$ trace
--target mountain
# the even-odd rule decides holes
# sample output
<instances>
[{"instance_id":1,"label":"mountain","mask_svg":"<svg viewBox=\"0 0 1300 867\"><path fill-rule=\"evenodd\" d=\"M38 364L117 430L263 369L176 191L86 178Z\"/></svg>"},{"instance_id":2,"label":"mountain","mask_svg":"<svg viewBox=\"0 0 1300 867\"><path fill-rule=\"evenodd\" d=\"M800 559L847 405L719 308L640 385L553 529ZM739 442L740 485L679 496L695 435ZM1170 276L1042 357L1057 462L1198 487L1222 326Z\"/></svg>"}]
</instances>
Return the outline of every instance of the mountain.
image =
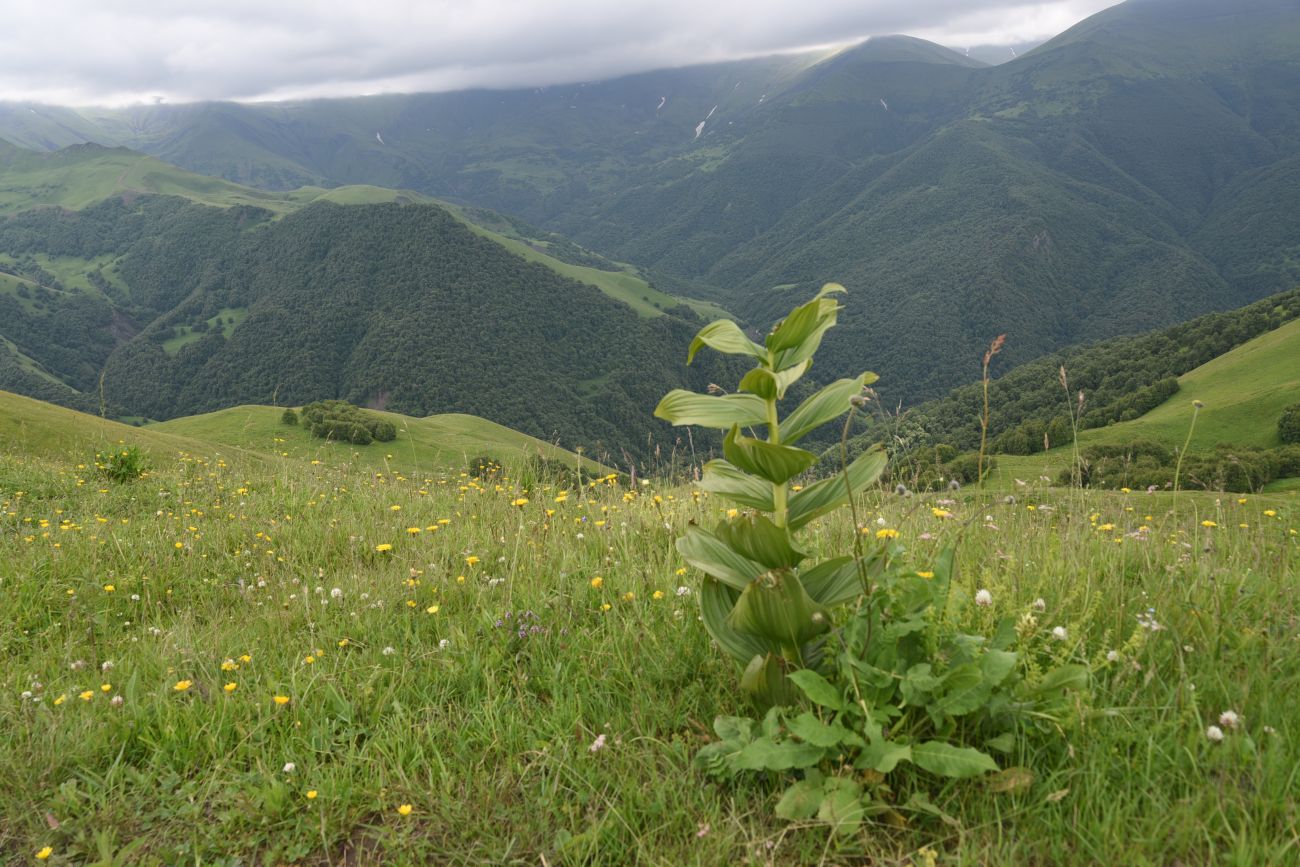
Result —
<instances>
[{"instance_id":1,"label":"mountain","mask_svg":"<svg viewBox=\"0 0 1300 867\"><path fill-rule=\"evenodd\" d=\"M142 149L181 166L269 189L359 183L405 188L511 214L608 256L657 271L671 291L707 297L761 328L828 279L850 287L846 310L819 359L819 378L868 367L882 374L882 395L912 403L968 381L984 348L996 333L1011 335L999 371L1068 345L1163 327L1209 311L1229 309L1293 286L1300 278L1295 199L1300 190L1300 10L1292 0L1130 0L1092 17L1026 54L993 67L922 40L888 36L840 51L691 67L566 86L256 105L206 104L84 111L13 105L0 112L0 136L38 146L88 138Z\"/></svg>"},{"instance_id":2,"label":"mountain","mask_svg":"<svg viewBox=\"0 0 1300 867\"><path fill-rule=\"evenodd\" d=\"M702 389L717 372L717 362L686 369L680 358L701 320L688 304L653 287L638 273L519 222L477 209L447 209L417 194L368 187L312 188L273 194L191 174L128 151L85 144L47 155L0 148L0 211L25 208L0 220L0 385L81 409L139 419L175 417L253 402L300 404L333 396L419 416L451 412L485 416L539 437L586 446L590 454L648 454L656 437L673 440L649 414L659 395L676 385ZM691 302L708 315L724 312L704 302Z\"/></svg>"}]
</instances>

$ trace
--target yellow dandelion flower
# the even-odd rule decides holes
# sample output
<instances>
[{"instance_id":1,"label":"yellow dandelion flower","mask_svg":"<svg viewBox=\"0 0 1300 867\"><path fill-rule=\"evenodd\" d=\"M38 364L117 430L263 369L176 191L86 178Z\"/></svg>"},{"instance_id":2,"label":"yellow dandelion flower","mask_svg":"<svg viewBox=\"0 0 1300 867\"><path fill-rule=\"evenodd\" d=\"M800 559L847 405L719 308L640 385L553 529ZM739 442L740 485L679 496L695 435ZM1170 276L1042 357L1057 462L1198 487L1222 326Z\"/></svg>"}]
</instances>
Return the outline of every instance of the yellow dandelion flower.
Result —
<instances>
[{"instance_id":1,"label":"yellow dandelion flower","mask_svg":"<svg viewBox=\"0 0 1300 867\"><path fill-rule=\"evenodd\" d=\"M193 684L192 680L178 680L173 687L174 691L182 692L190 689Z\"/></svg>"},{"instance_id":2,"label":"yellow dandelion flower","mask_svg":"<svg viewBox=\"0 0 1300 867\"><path fill-rule=\"evenodd\" d=\"M590 582L590 586L595 589L599 589L603 584L603 578L600 576L594 576Z\"/></svg>"},{"instance_id":3,"label":"yellow dandelion flower","mask_svg":"<svg viewBox=\"0 0 1300 867\"><path fill-rule=\"evenodd\" d=\"M109 683L105 683L100 686L101 692L107 693L112 690L112 685Z\"/></svg>"},{"instance_id":4,"label":"yellow dandelion flower","mask_svg":"<svg viewBox=\"0 0 1300 867\"><path fill-rule=\"evenodd\" d=\"M287 704L290 702L290 698L288 696L280 695L275 695L273 698L274 704L282 706Z\"/></svg>"},{"instance_id":5,"label":"yellow dandelion flower","mask_svg":"<svg viewBox=\"0 0 1300 867\"><path fill-rule=\"evenodd\" d=\"M934 578L935 574L933 571L918 571L916 574L921 578L929 580Z\"/></svg>"},{"instance_id":6,"label":"yellow dandelion flower","mask_svg":"<svg viewBox=\"0 0 1300 867\"><path fill-rule=\"evenodd\" d=\"M318 794L317 790L310 790L306 792L306 798L309 800L313 800L317 798Z\"/></svg>"},{"instance_id":7,"label":"yellow dandelion flower","mask_svg":"<svg viewBox=\"0 0 1300 867\"><path fill-rule=\"evenodd\" d=\"M459 585L465 583L466 579L464 575L458 575L456 580Z\"/></svg>"},{"instance_id":8,"label":"yellow dandelion flower","mask_svg":"<svg viewBox=\"0 0 1300 867\"><path fill-rule=\"evenodd\" d=\"M94 692L90 690L85 690L79 694L79 698L80 698L84 701L89 701L94 697Z\"/></svg>"},{"instance_id":9,"label":"yellow dandelion flower","mask_svg":"<svg viewBox=\"0 0 1300 867\"><path fill-rule=\"evenodd\" d=\"M934 507L931 509L933 517L943 519L951 516L951 512L941 508Z\"/></svg>"},{"instance_id":10,"label":"yellow dandelion flower","mask_svg":"<svg viewBox=\"0 0 1300 867\"><path fill-rule=\"evenodd\" d=\"M375 551L379 553L385 553L389 552L393 550L393 545L388 543L381 543L376 545L375 546Z\"/></svg>"},{"instance_id":11,"label":"yellow dandelion flower","mask_svg":"<svg viewBox=\"0 0 1300 867\"><path fill-rule=\"evenodd\" d=\"M610 603L604 603L600 606L602 611L608 611L612 607Z\"/></svg>"},{"instance_id":12,"label":"yellow dandelion flower","mask_svg":"<svg viewBox=\"0 0 1300 867\"><path fill-rule=\"evenodd\" d=\"M62 694L53 700L53 705L58 706L62 704L66 701L66 694Z\"/></svg>"},{"instance_id":13,"label":"yellow dandelion flower","mask_svg":"<svg viewBox=\"0 0 1300 867\"><path fill-rule=\"evenodd\" d=\"M891 528L881 528L875 532L876 538L880 540L888 540L897 538L899 535L899 531Z\"/></svg>"},{"instance_id":14,"label":"yellow dandelion flower","mask_svg":"<svg viewBox=\"0 0 1300 867\"><path fill-rule=\"evenodd\" d=\"M480 558L475 555L470 555L465 558L466 564L472 567L480 562Z\"/></svg>"},{"instance_id":15,"label":"yellow dandelion flower","mask_svg":"<svg viewBox=\"0 0 1300 867\"><path fill-rule=\"evenodd\" d=\"M397 811L402 817L410 816L413 810L413 806L410 804L403 804L397 807Z\"/></svg>"},{"instance_id":16,"label":"yellow dandelion flower","mask_svg":"<svg viewBox=\"0 0 1300 867\"><path fill-rule=\"evenodd\" d=\"M418 534L422 532L422 528L418 527L408 527L406 530L407 533L413 535Z\"/></svg>"},{"instance_id":17,"label":"yellow dandelion flower","mask_svg":"<svg viewBox=\"0 0 1300 867\"><path fill-rule=\"evenodd\" d=\"M401 510L401 506L394 504L389 507L390 511L396 512Z\"/></svg>"},{"instance_id":18,"label":"yellow dandelion flower","mask_svg":"<svg viewBox=\"0 0 1300 867\"><path fill-rule=\"evenodd\" d=\"M115 585L111 584L105 584L103 587L104 592L111 593L115 592Z\"/></svg>"},{"instance_id":19,"label":"yellow dandelion flower","mask_svg":"<svg viewBox=\"0 0 1300 867\"><path fill-rule=\"evenodd\" d=\"M511 501L511 505L517 507L521 507L527 505L529 501L527 497L520 497Z\"/></svg>"},{"instance_id":20,"label":"yellow dandelion flower","mask_svg":"<svg viewBox=\"0 0 1300 867\"><path fill-rule=\"evenodd\" d=\"M426 613L433 615L438 613L440 609L440 606L435 604L430 606L426 608Z\"/></svg>"},{"instance_id":21,"label":"yellow dandelion flower","mask_svg":"<svg viewBox=\"0 0 1300 867\"><path fill-rule=\"evenodd\" d=\"M1267 517L1276 517L1277 513L1276 510L1271 509L1267 509L1262 513Z\"/></svg>"},{"instance_id":22,"label":"yellow dandelion flower","mask_svg":"<svg viewBox=\"0 0 1300 867\"><path fill-rule=\"evenodd\" d=\"M1212 520L1206 519L1201 522L1201 526L1207 528L1214 528L1218 526L1217 523Z\"/></svg>"},{"instance_id":23,"label":"yellow dandelion flower","mask_svg":"<svg viewBox=\"0 0 1300 867\"><path fill-rule=\"evenodd\" d=\"M224 684L223 689L226 693L233 693L237 688L237 683L233 682L228 683Z\"/></svg>"},{"instance_id":24,"label":"yellow dandelion flower","mask_svg":"<svg viewBox=\"0 0 1300 867\"><path fill-rule=\"evenodd\" d=\"M635 593L628 591L622 597L624 601L634 601L635 597Z\"/></svg>"},{"instance_id":25,"label":"yellow dandelion flower","mask_svg":"<svg viewBox=\"0 0 1300 867\"><path fill-rule=\"evenodd\" d=\"M660 600L664 598L665 594L660 590L655 590L651 597L655 600Z\"/></svg>"},{"instance_id":26,"label":"yellow dandelion flower","mask_svg":"<svg viewBox=\"0 0 1300 867\"><path fill-rule=\"evenodd\" d=\"M35 853L35 858L42 861L47 860L51 857L53 850L51 846L46 846Z\"/></svg>"}]
</instances>

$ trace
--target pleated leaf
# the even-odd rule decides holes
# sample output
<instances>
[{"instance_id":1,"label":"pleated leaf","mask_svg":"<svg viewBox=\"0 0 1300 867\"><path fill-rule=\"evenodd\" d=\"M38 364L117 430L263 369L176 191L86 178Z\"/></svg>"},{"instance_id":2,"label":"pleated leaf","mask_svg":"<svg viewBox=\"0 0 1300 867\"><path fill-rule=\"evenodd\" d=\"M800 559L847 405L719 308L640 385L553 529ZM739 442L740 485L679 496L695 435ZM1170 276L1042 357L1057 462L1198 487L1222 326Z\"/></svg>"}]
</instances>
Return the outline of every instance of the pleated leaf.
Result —
<instances>
[{"instance_id":1,"label":"pleated leaf","mask_svg":"<svg viewBox=\"0 0 1300 867\"><path fill-rule=\"evenodd\" d=\"M738 425L744 427L765 424L767 420L767 406L763 399L751 394L734 394L718 396L702 395L680 389L674 389L664 396L654 411L654 415L675 425L696 425L724 430Z\"/></svg>"},{"instance_id":2,"label":"pleated leaf","mask_svg":"<svg viewBox=\"0 0 1300 867\"><path fill-rule=\"evenodd\" d=\"M759 656L764 656L778 649L777 645L758 636L740 633L727 624L726 620L740 594L720 582L706 577L701 588L701 614L705 628L722 649L740 663L744 664Z\"/></svg>"},{"instance_id":3,"label":"pleated leaf","mask_svg":"<svg viewBox=\"0 0 1300 867\"><path fill-rule=\"evenodd\" d=\"M770 569L794 567L805 558L805 554L793 547L788 529L776 527L766 516L750 513L741 515L719 524L715 531L717 537L739 554Z\"/></svg>"},{"instance_id":4,"label":"pleated leaf","mask_svg":"<svg viewBox=\"0 0 1300 867\"><path fill-rule=\"evenodd\" d=\"M676 548L686 562L739 591L745 589L753 580L766 571L766 567L748 559L711 533L697 526L689 526L684 535L677 539Z\"/></svg>"},{"instance_id":5,"label":"pleated leaf","mask_svg":"<svg viewBox=\"0 0 1300 867\"><path fill-rule=\"evenodd\" d=\"M887 463L887 458L883 449L876 446L862 453L847 468L848 483L847 489L843 472L817 482L794 494L789 501L788 525L795 531L814 519L831 511L849 500L849 490L855 494L878 481Z\"/></svg>"},{"instance_id":6,"label":"pleated leaf","mask_svg":"<svg viewBox=\"0 0 1300 867\"><path fill-rule=\"evenodd\" d=\"M703 490L717 494L740 505L770 513L774 509L772 484L746 473L725 460L715 459L705 464L702 479L698 486Z\"/></svg>"},{"instance_id":7,"label":"pleated leaf","mask_svg":"<svg viewBox=\"0 0 1300 867\"><path fill-rule=\"evenodd\" d=\"M773 444L741 434L738 427L733 427L724 440L723 449L726 459L738 468L775 484L782 484L810 468L818 459L814 453L794 447Z\"/></svg>"},{"instance_id":8,"label":"pleated leaf","mask_svg":"<svg viewBox=\"0 0 1300 867\"><path fill-rule=\"evenodd\" d=\"M696 354L702 347L707 346L726 354L747 355L761 361L766 361L768 357L767 351L747 337L735 322L724 319L712 322L699 331L693 340L688 351L688 365L692 362Z\"/></svg>"},{"instance_id":9,"label":"pleated leaf","mask_svg":"<svg viewBox=\"0 0 1300 867\"><path fill-rule=\"evenodd\" d=\"M850 408L849 399L862 391L863 387L876 381L879 377L875 373L865 372L857 377L838 380L824 387L801 403L780 425L781 441L786 444L793 444L813 430L845 414Z\"/></svg>"},{"instance_id":10,"label":"pleated leaf","mask_svg":"<svg viewBox=\"0 0 1300 867\"><path fill-rule=\"evenodd\" d=\"M829 630L830 620L827 610L809 597L792 571L787 569L768 571L744 588L726 622L738 631L759 635L771 641L779 642L783 647L798 647L814 637Z\"/></svg>"}]
</instances>

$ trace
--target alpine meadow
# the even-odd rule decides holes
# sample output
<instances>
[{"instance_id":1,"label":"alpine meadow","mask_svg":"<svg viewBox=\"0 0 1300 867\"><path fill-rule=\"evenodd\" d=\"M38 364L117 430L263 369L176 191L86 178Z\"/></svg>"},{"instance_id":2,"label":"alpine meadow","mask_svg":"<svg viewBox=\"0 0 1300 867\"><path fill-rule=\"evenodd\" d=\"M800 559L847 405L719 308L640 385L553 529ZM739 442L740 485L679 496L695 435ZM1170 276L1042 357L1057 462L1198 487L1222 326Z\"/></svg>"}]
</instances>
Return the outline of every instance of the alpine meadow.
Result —
<instances>
[{"instance_id":1,"label":"alpine meadow","mask_svg":"<svg viewBox=\"0 0 1300 867\"><path fill-rule=\"evenodd\" d=\"M818 0L798 10L762 0L731 16L666 0L652 12L477 0L433 28L429 10L376 0L361 17L337 5L297 0L272 9L22 7L0 41L0 655L0 864L125 865L1284 865L1300 859L1300 285L1300 7L1292 0L1037 0L1021 4Z\"/></svg>"}]
</instances>

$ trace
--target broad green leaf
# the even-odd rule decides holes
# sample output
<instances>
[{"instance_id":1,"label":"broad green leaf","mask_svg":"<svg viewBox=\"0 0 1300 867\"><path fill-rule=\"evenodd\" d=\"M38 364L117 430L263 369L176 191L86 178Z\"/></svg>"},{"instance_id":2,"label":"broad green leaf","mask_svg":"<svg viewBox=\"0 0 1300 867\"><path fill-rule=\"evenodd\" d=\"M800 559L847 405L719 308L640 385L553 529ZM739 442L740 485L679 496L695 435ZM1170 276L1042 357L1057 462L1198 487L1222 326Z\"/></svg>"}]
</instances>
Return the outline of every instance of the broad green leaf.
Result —
<instances>
[{"instance_id":1,"label":"broad green leaf","mask_svg":"<svg viewBox=\"0 0 1300 867\"><path fill-rule=\"evenodd\" d=\"M790 385L799 379L811 366L811 360L807 360L778 373L763 367L755 367L745 374L738 386L739 391L753 393L767 400L782 399Z\"/></svg>"},{"instance_id":2,"label":"broad green leaf","mask_svg":"<svg viewBox=\"0 0 1300 867\"><path fill-rule=\"evenodd\" d=\"M760 708L772 708L794 704L799 696L787 678L787 666L783 659L775 653L768 653L762 656L756 656L751 659L742 674L740 686Z\"/></svg>"},{"instance_id":3,"label":"broad green leaf","mask_svg":"<svg viewBox=\"0 0 1300 867\"><path fill-rule=\"evenodd\" d=\"M765 424L767 420L767 404L759 397L749 394L732 394L719 396L703 395L680 389L674 389L664 396L654 411L654 415L675 425L696 425L723 430L736 426L749 426Z\"/></svg>"},{"instance_id":4,"label":"broad green leaf","mask_svg":"<svg viewBox=\"0 0 1300 867\"><path fill-rule=\"evenodd\" d=\"M724 439L723 450L726 459L741 470L753 474L774 484L782 484L810 468L817 461L817 455L806 450L790 446L773 444L741 434L738 426L733 426Z\"/></svg>"},{"instance_id":5,"label":"broad green leaf","mask_svg":"<svg viewBox=\"0 0 1300 867\"><path fill-rule=\"evenodd\" d=\"M706 530L697 526L689 526L685 534L677 539L676 548L686 562L738 590L744 590L753 580L766 571L766 567L747 558L729 546L725 542Z\"/></svg>"},{"instance_id":6,"label":"broad green leaf","mask_svg":"<svg viewBox=\"0 0 1300 867\"><path fill-rule=\"evenodd\" d=\"M827 749L840 746L851 737L851 732L842 726L834 723L830 724L823 722L809 712L805 712L787 722L787 726L792 734L804 741Z\"/></svg>"},{"instance_id":7,"label":"broad green leaf","mask_svg":"<svg viewBox=\"0 0 1300 867\"><path fill-rule=\"evenodd\" d=\"M861 799L862 792L860 783L846 777L832 777L826 779L823 784L824 794L818 813L818 818L832 825L836 833L851 833L859 827L865 814L865 810Z\"/></svg>"},{"instance_id":8,"label":"broad green leaf","mask_svg":"<svg viewBox=\"0 0 1300 867\"><path fill-rule=\"evenodd\" d=\"M836 557L800 571L800 579L809 595L819 603L828 607L856 598L864 591L857 562L851 557ZM877 570L876 563L865 564L864 570L869 581Z\"/></svg>"},{"instance_id":9,"label":"broad green leaf","mask_svg":"<svg viewBox=\"0 0 1300 867\"><path fill-rule=\"evenodd\" d=\"M780 425L782 443L792 444L822 425L845 414L850 408L849 398L860 393L863 387L877 380L876 374L867 372L855 378L841 379L828 385L803 401Z\"/></svg>"},{"instance_id":10,"label":"broad green leaf","mask_svg":"<svg viewBox=\"0 0 1300 867\"><path fill-rule=\"evenodd\" d=\"M912 760L911 747L905 744L900 744L882 739L878 739L869 744L860 754L854 765L857 769L871 769L883 774L887 774L893 771L900 762Z\"/></svg>"},{"instance_id":11,"label":"broad green leaf","mask_svg":"<svg viewBox=\"0 0 1300 867\"><path fill-rule=\"evenodd\" d=\"M701 588L701 614L705 628L722 649L740 663L747 664L756 656L765 656L771 652L780 650L778 645L759 636L740 633L725 623L739 594L716 579L706 577Z\"/></svg>"},{"instance_id":12,"label":"broad green leaf","mask_svg":"<svg viewBox=\"0 0 1300 867\"><path fill-rule=\"evenodd\" d=\"M885 451L877 446L863 453L847 467L848 483L846 487L844 471L837 472L834 476L821 480L792 495L789 501L788 525L793 530L797 530L812 520L835 509L849 499L849 488L855 494L878 481L887 463Z\"/></svg>"},{"instance_id":13,"label":"broad green leaf","mask_svg":"<svg viewBox=\"0 0 1300 867\"><path fill-rule=\"evenodd\" d=\"M715 536L733 550L751 560L771 569L795 567L806 555L793 547L788 529L778 527L763 515L749 513L740 515L720 523L715 530Z\"/></svg>"},{"instance_id":14,"label":"broad green leaf","mask_svg":"<svg viewBox=\"0 0 1300 867\"><path fill-rule=\"evenodd\" d=\"M735 741L747 741L753 738L754 720L745 717L719 716L714 719L713 729L720 739Z\"/></svg>"},{"instance_id":15,"label":"broad green leaf","mask_svg":"<svg viewBox=\"0 0 1300 867\"><path fill-rule=\"evenodd\" d=\"M765 770L782 771L813 766L821 759L824 751L820 748L807 744L790 741L775 741L769 738L760 738L745 746L732 760L736 768L750 770Z\"/></svg>"},{"instance_id":16,"label":"broad green leaf","mask_svg":"<svg viewBox=\"0 0 1300 867\"><path fill-rule=\"evenodd\" d=\"M907 705L925 705L930 699L931 695L942 683L941 679L932 674L932 668L930 663L919 663L910 667L904 675L899 686L902 697Z\"/></svg>"},{"instance_id":17,"label":"broad green leaf","mask_svg":"<svg viewBox=\"0 0 1300 867\"><path fill-rule=\"evenodd\" d=\"M706 345L723 353L737 355L747 355L761 361L766 361L768 357L767 351L747 337L735 322L724 319L715 321L703 327L693 339L688 352L688 365L692 362L699 349Z\"/></svg>"},{"instance_id":18,"label":"broad green leaf","mask_svg":"<svg viewBox=\"0 0 1300 867\"><path fill-rule=\"evenodd\" d=\"M1036 695L1046 695L1060 692L1069 689L1081 689L1087 685L1088 677L1088 670L1086 666L1079 664L1060 666L1047 673L1037 685L1033 688L1032 693Z\"/></svg>"},{"instance_id":19,"label":"broad green leaf","mask_svg":"<svg viewBox=\"0 0 1300 867\"><path fill-rule=\"evenodd\" d=\"M770 512L774 510L773 489L770 483L748 474L724 460L716 459L705 463L703 477L699 484L701 489L724 497L738 504L763 511Z\"/></svg>"},{"instance_id":20,"label":"broad green leaf","mask_svg":"<svg viewBox=\"0 0 1300 867\"><path fill-rule=\"evenodd\" d=\"M984 742L987 748L996 750L1003 753L1007 753L1011 752L1015 745L1015 738L1012 732L1007 732L990 739Z\"/></svg>"},{"instance_id":21,"label":"broad green leaf","mask_svg":"<svg viewBox=\"0 0 1300 867\"><path fill-rule=\"evenodd\" d=\"M787 788L775 807L775 812L778 817L790 821L801 821L809 819L817 814L823 798L823 775L814 769L809 771L806 777Z\"/></svg>"},{"instance_id":22,"label":"broad green leaf","mask_svg":"<svg viewBox=\"0 0 1300 867\"><path fill-rule=\"evenodd\" d=\"M920 767L937 775L958 779L976 776L988 772L996 772L998 768L997 764L990 756L976 749L955 747L941 741L928 741L912 747L912 761Z\"/></svg>"},{"instance_id":23,"label":"broad green leaf","mask_svg":"<svg viewBox=\"0 0 1300 867\"><path fill-rule=\"evenodd\" d=\"M766 348L775 354L774 370L781 371L812 358L819 346L825 332L836 324L837 314L840 308L838 302L826 296L846 291L836 284L826 284L814 299L792 311L765 339Z\"/></svg>"},{"instance_id":24,"label":"broad green leaf","mask_svg":"<svg viewBox=\"0 0 1300 867\"><path fill-rule=\"evenodd\" d=\"M844 709L843 699L839 691L827 681L818 673L809 669L801 669L788 674L789 679L795 683L811 701L818 705L833 710L840 711Z\"/></svg>"},{"instance_id":25,"label":"broad green leaf","mask_svg":"<svg viewBox=\"0 0 1300 867\"><path fill-rule=\"evenodd\" d=\"M989 650L980 658L980 667L985 680L992 686L996 687L1002 683L1015 668L1017 656L1014 652L1003 650Z\"/></svg>"},{"instance_id":26,"label":"broad green leaf","mask_svg":"<svg viewBox=\"0 0 1300 867\"><path fill-rule=\"evenodd\" d=\"M954 668L943 677L942 687L945 693L935 703L934 709L952 716L960 716L974 711L984 704L991 696L992 686L986 681L979 665L975 663L968 663Z\"/></svg>"},{"instance_id":27,"label":"broad green leaf","mask_svg":"<svg viewBox=\"0 0 1300 867\"><path fill-rule=\"evenodd\" d=\"M788 648L796 648L830 628L829 613L809 597L793 572L788 569L774 569L764 573L745 587L727 619L727 624L738 631L752 633L777 642Z\"/></svg>"}]
</instances>

